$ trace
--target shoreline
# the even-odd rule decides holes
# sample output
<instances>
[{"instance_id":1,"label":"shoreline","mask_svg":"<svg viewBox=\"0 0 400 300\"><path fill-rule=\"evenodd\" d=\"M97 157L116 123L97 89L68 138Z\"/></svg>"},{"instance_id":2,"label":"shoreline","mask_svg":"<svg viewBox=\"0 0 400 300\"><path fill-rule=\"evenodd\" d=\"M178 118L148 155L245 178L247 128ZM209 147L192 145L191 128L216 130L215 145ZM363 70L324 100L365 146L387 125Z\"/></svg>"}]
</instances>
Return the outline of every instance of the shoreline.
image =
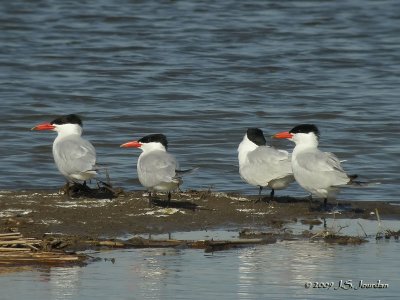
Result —
<instances>
[{"instance_id":1,"label":"shoreline","mask_svg":"<svg viewBox=\"0 0 400 300\"><path fill-rule=\"evenodd\" d=\"M69 198L55 191L37 191L0 191L0 232L9 232L16 231L21 232L24 236L39 237L49 233L71 235L80 237L101 238L116 238L129 234L157 234L217 229L232 229L239 230L249 228L279 228L285 224L300 221L306 222L326 218L340 218L378 220L375 211L378 209L381 220L388 219L400 220L400 206L381 201L338 201L334 204L329 204L335 209L336 213L319 210L320 202L314 201L310 204L309 200L304 198L278 197L270 204L262 202L254 203L258 196L250 196L233 193L228 193L204 191L188 191L174 194L170 206L166 207L166 202L163 194L150 205L148 198L143 191L132 191L123 193L113 199Z\"/></svg>"}]
</instances>

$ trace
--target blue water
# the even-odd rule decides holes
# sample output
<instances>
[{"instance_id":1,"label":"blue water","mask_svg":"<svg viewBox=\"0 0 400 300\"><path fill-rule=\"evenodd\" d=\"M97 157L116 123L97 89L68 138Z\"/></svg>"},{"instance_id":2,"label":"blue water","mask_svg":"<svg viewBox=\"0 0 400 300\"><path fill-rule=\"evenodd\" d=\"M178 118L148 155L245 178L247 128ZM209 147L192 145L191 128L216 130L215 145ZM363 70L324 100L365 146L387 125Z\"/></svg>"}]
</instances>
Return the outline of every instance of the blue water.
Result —
<instances>
[{"instance_id":1,"label":"blue water","mask_svg":"<svg viewBox=\"0 0 400 300\"><path fill-rule=\"evenodd\" d=\"M375 1L356 0L352 1L131 1L61 1L40 0L36 1L1 1L0 6L0 97L2 137L0 144L1 167L0 188L5 189L58 188L65 182L54 166L51 154L51 145L55 136L54 132L30 132L30 128L41 122L50 121L60 114L77 113L83 116L85 135L96 147L99 163L107 164L113 183L128 190L142 189L136 178L136 162L139 152L119 148L120 144L150 133L163 132L169 139L171 152L177 156L182 168L197 166L200 170L186 179L182 189L208 189L256 193L257 189L246 184L239 178L236 149L248 127L261 127L268 137L277 131L288 130L301 123L316 123L322 132L321 149L338 154L349 174L359 174L364 180L379 180L382 185L367 189L344 190L339 198L353 200L385 200L398 201L400 133L399 129L400 59L400 4L397 0ZM307 194L294 183L283 195L302 196ZM287 141L272 141L268 138L268 143L290 150L293 146Z\"/></svg>"}]
</instances>

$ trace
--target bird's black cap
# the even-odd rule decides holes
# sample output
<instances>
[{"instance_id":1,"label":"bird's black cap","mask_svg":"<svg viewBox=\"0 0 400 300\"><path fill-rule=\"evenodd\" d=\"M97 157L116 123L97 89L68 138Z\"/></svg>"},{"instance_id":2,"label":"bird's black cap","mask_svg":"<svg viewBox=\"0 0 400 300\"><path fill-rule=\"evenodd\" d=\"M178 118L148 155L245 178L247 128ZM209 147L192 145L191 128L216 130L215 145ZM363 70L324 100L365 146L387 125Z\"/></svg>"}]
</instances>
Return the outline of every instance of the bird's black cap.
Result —
<instances>
[{"instance_id":1,"label":"bird's black cap","mask_svg":"<svg viewBox=\"0 0 400 300\"><path fill-rule=\"evenodd\" d=\"M293 134L300 133L308 133L313 132L319 139L320 133L317 127L313 124L302 124L293 128L288 132Z\"/></svg>"},{"instance_id":2,"label":"bird's black cap","mask_svg":"<svg viewBox=\"0 0 400 300\"><path fill-rule=\"evenodd\" d=\"M61 116L52 121L51 124L61 125L64 124L77 124L81 126L82 128L82 122L79 116L78 116L74 114L71 114L67 115Z\"/></svg>"},{"instance_id":3,"label":"bird's black cap","mask_svg":"<svg viewBox=\"0 0 400 300\"><path fill-rule=\"evenodd\" d=\"M257 145L260 146L266 145L266 141L262 130L258 128L248 128L247 133L247 135L248 139Z\"/></svg>"},{"instance_id":4,"label":"bird's black cap","mask_svg":"<svg viewBox=\"0 0 400 300\"><path fill-rule=\"evenodd\" d=\"M165 135L161 134L153 134L145 136L138 140L138 142L143 143L157 142L161 143L167 150L168 144L167 139Z\"/></svg>"}]
</instances>

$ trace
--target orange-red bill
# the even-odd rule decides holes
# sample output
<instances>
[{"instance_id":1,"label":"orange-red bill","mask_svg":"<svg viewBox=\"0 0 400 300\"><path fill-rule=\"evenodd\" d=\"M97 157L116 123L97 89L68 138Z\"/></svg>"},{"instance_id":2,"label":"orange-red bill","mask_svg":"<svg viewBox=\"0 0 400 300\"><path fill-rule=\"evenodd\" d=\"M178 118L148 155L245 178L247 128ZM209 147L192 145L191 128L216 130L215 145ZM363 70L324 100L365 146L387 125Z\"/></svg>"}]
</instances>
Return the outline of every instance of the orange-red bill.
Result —
<instances>
[{"instance_id":1,"label":"orange-red bill","mask_svg":"<svg viewBox=\"0 0 400 300\"><path fill-rule=\"evenodd\" d=\"M129 148L133 147L135 148L139 148L143 145L140 142L136 141L133 141L125 143L119 146L122 147Z\"/></svg>"},{"instance_id":2,"label":"orange-red bill","mask_svg":"<svg viewBox=\"0 0 400 300\"><path fill-rule=\"evenodd\" d=\"M37 125L30 130L41 130L39 131L46 130L51 130L55 129L55 126L49 123L44 123Z\"/></svg>"},{"instance_id":3,"label":"orange-red bill","mask_svg":"<svg viewBox=\"0 0 400 300\"><path fill-rule=\"evenodd\" d=\"M289 139L293 137L293 135L287 131L283 132L275 133L277 134L273 135L273 138L280 139Z\"/></svg>"}]
</instances>

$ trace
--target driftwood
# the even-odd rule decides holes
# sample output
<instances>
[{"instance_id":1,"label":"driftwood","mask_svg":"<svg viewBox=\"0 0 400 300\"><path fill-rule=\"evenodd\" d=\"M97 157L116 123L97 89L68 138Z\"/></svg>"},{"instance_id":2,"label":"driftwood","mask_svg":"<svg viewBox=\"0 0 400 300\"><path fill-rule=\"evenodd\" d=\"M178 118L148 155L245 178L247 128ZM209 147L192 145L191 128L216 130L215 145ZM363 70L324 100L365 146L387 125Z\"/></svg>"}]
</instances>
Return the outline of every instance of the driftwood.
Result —
<instances>
[{"instance_id":1,"label":"driftwood","mask_svg":"<svg viewBox=\"0 0 400 300\"><path fill-rule=\"evenodd\" d=\"M182 248L203 249L207 252L211 252L256 245L257 244L264 244L275 243L276 239L271 240L261 239L249 239L227 240L176 240L172 239L164 240L157 240L147 239L136 237L127 241L119 240L89 240L85 242L93 247L118 248Z\"/></svg>"},{"instance_id":2,"label":"driftwood","mask_svg":"<svg viewBox=\"0 0 400 300\"><path fill-rule=\"evenodd\" d=\"M24 238L21 234L17 232L18 233L6 233L0 234L0 246L3 250L1 251L5 252L8 250L7 252L11 252L15 249L25 249L38 251L41 243L42 241L37 239L31 238ZM21 250L17 250L15 251L19 251Z\"/></svg>"},{"instance_id":3,"label":"driftwood","mask_svg":"<svg viewBox=\"0 0 400 300\"><path fill-rule=\"evenodd\" d=\"M60 265L75 263L83 264L86 259L86 256L73 253L68 253L61 251L45 251L44 249L45 243L41 240L33 238L25 238L19 233L2 233L0 236L0 265L13 266L17 265L34 264Z\"/></svg>"},{"instance_id":4,"label":"driftwood","mask_svg":"<svg viewBox=\"0 0 400 300\"><path fill-rule=\"evenodd\" d=\"M19 250L10 252L0 253L0 265L19 265L23 264L48 265L63 265L71 263L75 263L80 264L84 262L86 258L84 255L70 254L63 252L28 252Z\"/></svg>"},{"instance_id":5,"label":"driftwood","mask_svg":"<svg viewBox=\"0 0 400 300\"><path fill-rule=\"evenodd\" d=\"M17 239L22 238L22 235L19 233L3 233L1 234L0 235L0 239L1 241L13 239Z\"/></svg>"}]
</instances>

